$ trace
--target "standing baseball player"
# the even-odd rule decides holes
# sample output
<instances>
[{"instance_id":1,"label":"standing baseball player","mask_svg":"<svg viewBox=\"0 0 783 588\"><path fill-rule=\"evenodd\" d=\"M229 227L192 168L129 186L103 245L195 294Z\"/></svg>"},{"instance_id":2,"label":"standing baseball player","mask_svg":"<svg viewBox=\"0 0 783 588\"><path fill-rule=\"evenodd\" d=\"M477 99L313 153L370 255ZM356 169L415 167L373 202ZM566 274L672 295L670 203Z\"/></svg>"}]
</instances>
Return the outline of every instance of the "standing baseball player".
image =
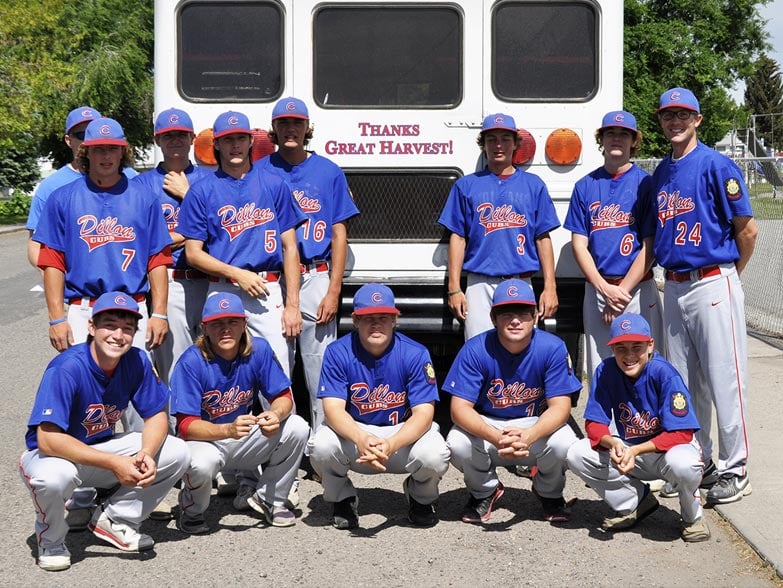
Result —
<instances>
[{"instance_id":1,"label":"standing baseball player","mask_svg":"<svg viewBox=\"0 0 783 588\"><path fill-rule=\"evenodd\" d=\"M161 112L156 119L154 129L154 140L163 153L163 160L156 168L138 176L134 179L158 196L172 243L173 267L168 270L168 302L167 309L169 333L162 345L156 349L154 356L156 367L167 384L176 359L194 342L197 336L197 327L208 289L208 276L188 265L184 251L184 238L178 231L178 218L181 205L191 185L212 174L209 170L194 166L190 161L190 152L195 136L192 122L187 112L172 108Z\"/></svg>"},{"instance_id":2,"label":"standing baseball player","mask_svg":"<svg viewBox=\"0 0 783 588\"><path fill-rule=\"evenodd\" d=\"M510 279L500 283L495 290L490 313L494 328L469 339L457 355L441 390L451 394L451 417L454 425L447 437L452 463L462 473L470 495L461 517L467 524L488 522L497 501L504 493L504 487L496 475L497 466L522 465L538 469L533 478L533 491L541 503L545 520L552 522L569 521L570 513L563 497L567 451L577 438L567 423L571 409L571 394L581 389L581 382L574 375L565 343L553 334L534 328L537 306L532 287L523 279Z\"/></svg>"},{"instance_id":3,"label":"standing baseball player","mask_svg":"<svg viewBox=\"0 0 783 588\"><path fill-rule=\"evenodd\" d=\"M662 129L672 148L671 155L663 159L653 174L650 195L653 213L657 212L653 254L665 270L664 319L670 361L682 375L691 393L695 414L701 426L697 438L702 447L705 470L701 487L708 489L706 499L711 505L734 502L751 493L747 465L749 451L746 415L747 385L747 340L743 289L739 278L753 252L758 231L741 171L731 160L698 141L697 130L703 119L697 98L688 89L672 88L661 95L657 115ZM712 443L710 435L713 404L716 409L719 447L717 469L712 460ZM662 495L671 495L676 489L664 488Z\"/></svg>"},{"instance_id":4,"label":"standing baseball player","mask_svg":"<svg viewBox=\"0 0 783 588\"><path fill-rule=\"evenodd\" d=\"M309 122L309 115L305 102L289 96L278 101L272 112L272 128L268 137L277 147L277 151L257 163L260 169L278 174L291 186L295 201L308 220L296 229L302 277L300 303L303 325L298 339L306 383L310 396L311 425L313 433L323 422L322 404L317 395L323 355L327 345L336 339L339 301L347 253L347 235L345 221L360 213L354 203L344 173L335 163L305 148L314 134Z\"/></svg>"},{"instance_id":5,"label":"standing baseball player","mask_svg":"<svg viewBox=\"0 0 783 588\"><path fill-rule=\"evenodd\" d=\"M27 249L29 263L37 268L37 263L41 244L31 238L37 226L45 205L49 197L55 190L83 177L78 157L78 151L84 139L87 124L93 120L101 117L100 113L89 106L81 106L70 111L66 118L64 140L65 144L70 148L73 157L72 161L51 174L38 185L32 199L26 225L30 236ZM138 174L130 167L124 167L123 172L130 179Z\"/></svg>"},{"instance_id":6,"label":"standing baseball player","mask_svg":"<svg viewBox=\"0 0 783 588\"><path fill-rule=\"evenodd\" d=\"M427 348L394 330L398 313L392 291L385 285L371 283L361 287L354 296L353 322L355 330L329 345L324 356L318 396L323 400L325 423L320 426L311 442L310 455L311 464L322 480L325 501L332 506L333 525L340 530L358 527L358 495L348 476L350 470L366 474L387 473L408 474L403 483L403 490L409 506L408 518L413 525L425 527L438 523L434 505L439 495L438 484L448 468L449 453L438 426L433 420L435 402L439 399L434 370Z\"/></svg>"},{"instance_id":7,"label":"standing baseball player","mask_svg":"<svg viewBox=\"0 0 783 588\"><path fill-rule=\"evenodd\" d=\"M167 266L171 264L170 239L157 197L139 184L129 182L121 170L130 162L130 152L122 127L114 119L100 118L89 123L79 153L80 163L87 175L53 192L32 238L41 244L38 265L44 272L44 287L49 317L49 339L54 348L60 351L86 339L91 309L98 296L108 291L122 291L140 303L151 294L152 314L148 317L146 305L141 305L142 316L134 342L137 347L153 349L161 344L168 330L166 313L168 285ZM69 306L66 314L64 302Z\"/></svg>"},{"instance_id":8,"label":"standing baseball player","mask_svg":"<svg viewBox=\"0 0 783 588\"><path fill-rule=\"evenodd\" d=\"M290 349L286 338L297 337L301 331L302 321L299 309L299 294L301 278L296 240L296 227L306 220L291 196L291 187L278 176L257 170L251 163L252 134L248 118L244 114L230 111L218 116L213 127L215 153L221 169L192 187L180 210L179 231L185 238L185 254L190 265L210 275L209 292L231 291L239 295L248 314L248 327L253 337L262 337L268 341L286 373L290 377ZM285 276L285 289L280 283Z\"/></svg>"},{"instance_id":9,"label":"standing baseball player","mask_svg":"<svg viewBox=\"0 0 783 588\"><path fill-rule=\"evenodd\" d=\"M520 143L514 119L506 114L492 114L485 118L477 142L487 158L487 168L459 179L453 186L438 222L451 232L448 251L448 304L454 315L465 322L465 340L492 328L490 309L494 290L501 281L514 277L529 281L535 272L542 270L544 282L538 313L540 319L555 315L558 305L555 281L554 255L549 232L560 226L553 204L546 187L541 179L516 167L513 163L513 153ZM467 290L462 292L461 277L463 269L467 272Z\"/></svg>"},{"instance_id":10,"label":"standing baseball player","mask_svg":"<svg viewBox=\"0 0 783 588\"><path fill-rule=\"evenodd\" d=\"M219 292L208 297L204 305L201 326L203 334L180 358L173 372L171 385L179 436L187 440L192 457L179 498L181 512L179 528L190 535L209 532L204 514L209 505L213 479L222 468L257 472L258 479L253 493L246 498L248 506L263 515L268 524L279 527L293 526L296 522L294 513L286 507L285 502L295 478L309 434L309 428L303 418L292 414L293 405L291 384L265 339L251 337L247 327L247 320L241 299L234 293ZM261 405L260 396L265 397L268 408L253 415L253 405Z\"/></svg>"},{"instance_id":11,"label":"standing baseball player","mask_svg":"<svg viewBox=\"0 0 783 588\"><path fill-rule=\"evenodd\" d=\"M167 406L169 401L169 391L154 374L146 354L131 345L142 316L135 301L123 292L108 292L97 299L88 326L88 341L69 348L50 362L42 378L28 424L26 439L27 450L20 459L20 473L30 492L36 511L35 527L39 567L48 571L65 570L72 564L65 540L68 529L64 505L76 487L82 484L109 489L118 487L92 517L90 527L95 536L124 551L144 551L154 548L153 538L139 532L140 525L184 473L190 460L188 448L183 441L168 436ZM143 431L115 434L115 426L130 403L144 420Z\"/></svg>"},{"instance_id":12,"label":"standing baseball player","mask_svg":"<svg viewBox=\"0 0 783 588\"><path fill-rule=\"evenodd\" d=\"M633 115L625 111L611 111L603 117L602 126L596 131L595 138L604 158L604 165L577 181L573 191L564 227L572 232L571 242L575 258L586 279L583 307L583 316L586 345L587 372L590 379L601 361L612 354L608 344L609 326L614 318L625 311L642 314L651 326L657 351L665 352L662 321L662 308L658 291L651 269L653 263L652 244L655 229L653 216L640 208L646 201L637 197L649 182L649 174L630 161L640 148L642 137Z\"/></svg>"},{"instance_id":13,"label":"standing baseball player","mask_svg":"<svg viewBox=\"0 0 783 588\"><path fill-rule=\"evenodd\" d=\"M673 366L655 351L649 323L639 314L625 313L615 318L611 324L609 345L614 356L602 362L597 368L584 414L587 437L572 445L567 456L569 468L599 494L614 512L602 522L602 529L606 531L624 530L630 528L656 510L659 505L651 490L641 480L663 479L677 485L682 517L681 537L687 542L705 541L710 538L710 531L705 521L698 489L703 471L699 444L694 437L699 425L693 412L690 395L680 375ZM608 428L613 419L618 434L614 437Z\"/></svg>"}]
</instances>

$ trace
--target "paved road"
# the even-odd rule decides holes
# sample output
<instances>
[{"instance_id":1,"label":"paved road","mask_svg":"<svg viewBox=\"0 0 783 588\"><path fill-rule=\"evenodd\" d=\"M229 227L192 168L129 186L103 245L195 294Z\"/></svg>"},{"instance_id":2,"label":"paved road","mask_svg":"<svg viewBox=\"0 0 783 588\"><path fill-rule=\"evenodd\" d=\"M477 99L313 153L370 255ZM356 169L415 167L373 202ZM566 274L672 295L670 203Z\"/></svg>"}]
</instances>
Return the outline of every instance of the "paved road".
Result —
<instances>
[{"instance_id":1,"label":"paved road","mask_svg":"<svg viewBox=\"0 0 783 588\"><path fill-rule=\"evenodd\" d=\"M759 559L714 510L708 513L714 539L706 543L686 545L679 539L676 501L662 501L662 507L635 531L611 536L596 530L606 510L596 496L570 476L565 496L577 498L574 520L558 528L540 520L539 505L530 492L530 482L503 470L499 474L508 489L490 523L482 527L462 524L458 517L467 495L457 471L450 469L441 485L440 524L432 529L413 529L406 523L400 476L352 476L360 492L361 529L352 534L331 529L318 484L308 480L302 483L302 515L297 525L289 529L268 529L253 515L234 512L228 499L214 499L207 521L216 530L202 537L184 537L172 523L146 522L143 530L157 539L156 551L142 555L122 554L85 533L71 534L68 539L74 566L60 574L40 571L34 563L33 509L16 467L23 448L24 427L41 372L53 354L46 337L46 316L42 298L28 292L38 281L37 273L24 262L25 232L0 236L0 320L5 336L1 344L3 369L0 387L7 395L1 412L6 422L0 429L0 511L4 515L0 556L0 585L32 586L225 585L250 584L268 586L483 586L507 584L533 586L614 586L618 584L654 586L781 586L770 568L762 566ZM743 506L763 519L769 496L762 487ZM575 408L575 416L582 416L582 407Z\"/></svg>"}]
</instances>

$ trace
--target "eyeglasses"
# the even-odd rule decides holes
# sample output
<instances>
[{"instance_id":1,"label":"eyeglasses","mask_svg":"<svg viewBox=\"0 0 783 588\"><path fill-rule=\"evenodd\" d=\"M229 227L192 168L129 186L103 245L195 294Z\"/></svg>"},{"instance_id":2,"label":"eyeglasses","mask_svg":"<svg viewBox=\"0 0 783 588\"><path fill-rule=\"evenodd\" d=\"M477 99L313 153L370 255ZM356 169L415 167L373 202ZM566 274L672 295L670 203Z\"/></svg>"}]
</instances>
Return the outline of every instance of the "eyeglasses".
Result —
<instances>
[{"instance_id":1,"label":"eyeglasses","mask_svg":"<svg viewBox=\"0 0 783 588\"><path fill-rule=\"evenodd\" d=\"M659 113L660 119L667 121L672 121L675 117L680 120L688 120L695 112L688 110L679 110L677 111L665 110Z\"/></svg>"},{"instance_id":2,"label":"eyeglasses","mask_svg":"<svg viewBox=\"0 0 783 588\"><path fill-rule=\"evenodd\" d=\"M78 140L83 141L85 137L85 132L84 130L82 131L70 132L69 135L70 136Z\"/></svg>"}]
</instances>

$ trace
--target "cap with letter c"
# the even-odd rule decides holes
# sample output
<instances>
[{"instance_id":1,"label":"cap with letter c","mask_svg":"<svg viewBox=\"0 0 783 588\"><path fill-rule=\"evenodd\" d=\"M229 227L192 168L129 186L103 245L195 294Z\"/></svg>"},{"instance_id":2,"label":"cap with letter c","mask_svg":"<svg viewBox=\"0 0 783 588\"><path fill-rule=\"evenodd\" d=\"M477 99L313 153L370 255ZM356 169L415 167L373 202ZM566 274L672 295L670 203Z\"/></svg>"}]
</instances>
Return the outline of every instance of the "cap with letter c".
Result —
<instances>
[{"instance_id":1,"label":"cap with letter c","mask_svg":"<svg viewBox=\"0 0 783 588\"><path fill-rule=\"evenodd\" d=\"M509 305L520 305L537 306L535 295L531 285L522 279L512 278L502 282L497 286L493 295L492 304L492 309L502 306Z\"/></svg>"},{"instance_id":2,"label":"cap with letter c","mask_svg":"<svg viewBox=\"0 0 783 588\"><path fill-rule=\"evenodd\" d=\"M114 291L102 294L96 301L92 310L92 318L94 319L98 314L109 311L123 311L134 315L141 320L142 316L139 307L133 296L123 292Z\"/></svg>"},{"instance_id":3,"label":"cap with letter c","mask_svg":"<svg viewBox=\"0 0 783 588\"><path fill-rule=\"evenodd\" d=\"M85 122L89 122L102 117L101 113L95 109L89 106L81 106L72 110L71 110L67 116L65 126L65 133L66 135L76 126Z\"/></svg>"},{"instance_id":4,"label":"cap with letter c","mask_svg":"<svg viewBox=\"0 0 783 588\"><path fill-rule=\"evenodd\" d=\"M218 292L211 295L207 298L202 311L202 322L205 323L224 318L246 318L245 311L240 297L234 294L227 292Z\"/></svg>"},{"instance_id":5,"label":"cap with letter c","mask_svg":"<svg viewBox=\"0 0 783 588\"><path fill-rule=\"evenodd\" d=\"M288 118L309 119L309 113L306 105L302 100L292 97L287 97L279 100L274 107L272 114L272 119L273 121L280 118Z\"/></svg>"},{"instance_id":6,"label":"cap with letter c","mask_svg":"<svg viewBox=\"0 0 783 588\"><path fill-rule=\"evenodd\" d=\"M190 117L185 111L174 108L170 108L159 113L154 126L154 134L155 136L169 132L178 131L182 131L191 133L195 133L192 121Z\"/></svg>"},{"instance_id":7,"label":"cap with letter c","mask_svg":"<svg viewBox=\"0 0 783 588\"><path fill-rule=\"evenodd\" d=\"M651 332L649 324L641 315L633 313L624 313L613 320L610 327L610 338L608 342L609 346L623 342L648 342L652 340Z\"/></svg>"},{"instance_id":8,"label":"cap with letter c","mask_svg":"<svg viewBox=\"0 0 783 588\"><path fill-rule=\"evenodd\" d=\"M358 316L372 314L399 314L399 310L395 306L395 301L394 296L390 288L386 285L375 283L370 283L359 288L354 296L354 309L353 314Z\"/></svg>"},{"instance_id":9,"label":"cap with letter c","mask_svg":"<svg viewBox=\"0 0 783 588\"><path fill-rule=\"evenodd\" d=\"M599 131L614 127L623 128L631 131L635 133L638 132L637 124L635 116L629 112L621 110L608 112L603 118Z\"/></svg>"},{"instance_id":10,"label":"cap with letter c","mask_svg":"<svg viewBox=\"0 0 783 588\"><path fill-rule=\"evenodd\" d=\"M690 110L700 114L699 102L693 92L685 88L675 87L664 92L660 97L658 112L665 109L672 108L680 108L686 110Z\"/></svg>"},{"instance_id":11,"label":"cap with letter c","mask_svg":"<svg viewBox=\"0 0 783 588\"><path fill-rule=\"evenodd\" d=\"M517 133L517 128L514 119L510 115L499 113L494 113L486 116L483 120L481 132L482 133L492 130L504 130L509 131L515 134Z\"/></svg>"},{"instance_id":12,"label":"cap with letter c","mask_svg":"<svg viewBox=\"0 0 783 588\"><path fill-rule=\"evenodd\" d=\"M121 125L114 119L102 117L94 120L87 125L85 132L85 137L82 144L86 147L100 145L128 146L124 131Z\"/></svg>"},{"instance_id":13,"label":"cap with letter c","mask_svg":"<svg viewBox=\"0 0 783 588\"><path fill-rule=\"evenodd\" d=\"M233 111L229 111L219 115L216 119L213 125L213 138L216 139L231 134L245 134L252 135L252 130L247 116L242 113Z\"/></svg>"}]
</instances>

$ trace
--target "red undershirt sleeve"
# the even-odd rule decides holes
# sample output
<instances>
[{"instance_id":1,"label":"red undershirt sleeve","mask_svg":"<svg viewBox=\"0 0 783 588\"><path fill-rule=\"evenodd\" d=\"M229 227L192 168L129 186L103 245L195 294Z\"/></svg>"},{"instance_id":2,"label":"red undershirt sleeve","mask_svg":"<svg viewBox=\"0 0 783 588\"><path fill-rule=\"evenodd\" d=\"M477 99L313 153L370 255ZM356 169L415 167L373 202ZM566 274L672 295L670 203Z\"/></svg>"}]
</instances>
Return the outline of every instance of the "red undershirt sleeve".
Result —
<instances>
[{"instance_id":1,"label":"red undershirt sleeve","mask_svg":"<svg viewBox=\"0 0 783 588\"><path fill-rule=\"evenodd\" d=\"M600 441L603 436L610 435L610 431L608 425L594 421L586 420L585 423L585 431L593 449L601 449L600 445Z\"/></svg>"},{"instance_id":2,"label":"red undershirt sleeve","mask_svg":"<svg viewBox=\"0 0 783 588\"><path fill-rule=\"evenodd\" d=\"M38 267L43 270L48 267L52 267L66 273L65 254L58 250L52 249L41 243L37 266Z\"/></svg>"}]
</instances>

